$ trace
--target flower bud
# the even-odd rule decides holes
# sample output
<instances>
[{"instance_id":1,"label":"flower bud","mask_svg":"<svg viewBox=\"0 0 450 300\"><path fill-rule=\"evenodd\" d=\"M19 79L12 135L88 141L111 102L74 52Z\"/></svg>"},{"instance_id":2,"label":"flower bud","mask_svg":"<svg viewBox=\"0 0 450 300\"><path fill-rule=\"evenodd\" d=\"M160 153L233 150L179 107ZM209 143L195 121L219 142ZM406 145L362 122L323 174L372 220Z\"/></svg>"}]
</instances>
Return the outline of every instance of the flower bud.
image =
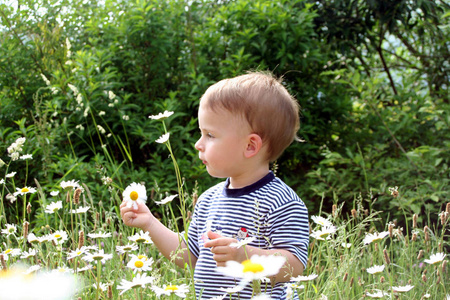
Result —
<instances>
[{"instance_id":1,"label":"flower bud","mask_svg":"<svg viewBox=\"0 0 450 300\"><path fill-rule=\"evenodd\" d=\"M387 265L391 264L390 263L390 260L389 255L386 249L384 249L383 252L384 258Z\"/></svg>"},{"instance_id":2,"label":"flower bud","mask_svg":"<svg viewBox=\"0 0 450 300\"><path fill-rule=\"evenodd\" d=\"M32 210L32 207L30 202L29 202L26 207L26 210L28 214L31 214Z\"/></svg>"},{"instance_id":3,"label":"flower bud","mask_svg":"<svg viewBox=\"0 0 450 300\"><path fill-rule=\"evenodd\" d=\"M357 217L357 210L356 209L352 209L351 212L352 217L356 219Z\"/></svg>"},{"instance_id":4,"label":"flower bud","mask_svg":"<svg viewBox=\"0 0 450 300\"><path fill-rule=\"evenodd\" d=\"M348 276L348 272L347 271L344 275L343 279L344 283L346 281Z\"/></svg>"},{"instance_id":5,"label":"flower bud","mask_svg":"<svg viewBox=\"0 0 450 300\"><path fill-rule=\"evenodd\" d=\"M335 218L337 217L337 206L338 205L334 204L332 206L332 217Z\"/></svg>"},{"instance_id":6,"label":"flower bud","mask_svg":"<svg viewBox=\"0 0 450 300\"><path fill-rule=\"evenodd\" d=\"M388 230L390 238L394 237L393 236L394 223L393 225L393 223L389 223L388 226Z\"/></svg>"},{"instance_id":7,"label":"flower bud","mask_svg":"<svg viewBox=\"0 0 450 300\"><path fill-rule=\"evenodd\" d=\"M23 234L24 240L27 240L27 238L29 230L29 222L25 221L23 224Z\"/></svg>"},{"instance_id":8,"label":"flower bud","mask_svg":"<svg viewBox=\"0 0 450 300\"><path fill-rule=\"evenodd\" d=\"M412 222L413 220L412 225L413 230L415 228L417 228L417 216L418 218L417 214L414 214L413 217Z\"/></svg>"},{"instance_id":9,"label":"flower bud","mask_svg":"<svg viewBox=\"0 0 450 300\"><path fill-rule=\"evenodd\" d=\"M429 241L430 240L429 233L429 227L427 226L424 227L425 241Z\"/></svg>"},{"instance_id":10,"label":"flower bud","mask_svg":"<svg viewBox=\"0 0 450 300\"><path fill-rule=\"evenodd\" d=\"M424 251L422 250L420 250L417 257L417 260L421 260L422 256L423 258Z\"/></svg>"},{"instance_id":11,"label":"flower bud","mask_svg":"<svg viewBox=\"0 0 450 300\"><path fill-rule=\"evenodd\" d=\"M80 230L82 231L79 231L79 237L78 244L78 248L80 248L85 245L84 244L85 238L84 231Z\"/></svg>"},{"instance_id":12,"label":"flower bud","mask_svg":"<svg viewBox=\"0 0 450 300\"><path fill-rule=\"evenodd\" d=\"M3 271L7 271L8 270L4 256L4 254L0 254L0 261L2 268Z\"/></svg>"},{"instance_id":13,"label":"flower bud","mask_svg":"<svg viewBox=\"0 0 450 300\"><path fill-rule=\"evenodd\" d=\"M82 192L82 189L78 188L77 188L74 193L74 204L77 204L77 206L80 202L80 196Z\"/></svg>"},{"instance_id":14,"label":"flower bud","mask_svg":"<svg viewBox=\"0 0 450 300\"><path fill-rule=\"evenodd\" d=\"M425 274L422 274L422 281L426 283L427 282L427 278Z\"/></svg>"}]
</instances>

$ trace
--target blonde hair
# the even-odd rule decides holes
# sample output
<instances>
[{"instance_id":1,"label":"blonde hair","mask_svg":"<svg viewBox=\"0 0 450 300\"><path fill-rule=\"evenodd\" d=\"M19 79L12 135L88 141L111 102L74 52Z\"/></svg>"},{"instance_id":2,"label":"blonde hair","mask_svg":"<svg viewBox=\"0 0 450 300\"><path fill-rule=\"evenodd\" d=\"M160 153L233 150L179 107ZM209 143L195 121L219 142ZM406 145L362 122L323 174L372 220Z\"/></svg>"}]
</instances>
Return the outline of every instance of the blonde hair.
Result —
<instances>
[{"instance_id":1,"label":"blonde hair","mask_svg":"<svg viewBox=\"0 0 450 300\"><path fill-rule=\"evenodd\" d=\"M263 144L267 145L267 158L270 162L276 160L291 143L294 139L298 139L296 134L300 127L299 114L299 105L294 97L291 96L285 87L281 83L282 78L278 79L268 72L252 72L247 74L228 79L221 80L208 88L202 97L201 100L207 107L216 112L220 109L224 109L230 112L241 115L249 124L253 132L257 134L261 137Z\"/></svg>"}]
</instances>

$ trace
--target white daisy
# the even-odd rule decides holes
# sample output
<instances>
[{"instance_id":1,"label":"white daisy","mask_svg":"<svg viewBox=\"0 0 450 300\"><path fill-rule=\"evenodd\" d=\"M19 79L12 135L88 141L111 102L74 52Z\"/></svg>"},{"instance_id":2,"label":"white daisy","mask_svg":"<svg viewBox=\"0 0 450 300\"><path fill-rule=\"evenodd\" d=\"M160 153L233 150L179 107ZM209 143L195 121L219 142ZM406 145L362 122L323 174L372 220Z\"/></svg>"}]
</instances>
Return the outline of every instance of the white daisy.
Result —
<instances>
[{"instance_id":1,"label":"white daisy","mask_svg":"<svg viewBox=\"0 0 450 300\"><path fill-rule=\"evenodd\" d=\"M145 233L141 230L140 232L135 234L135 235L128 237L129 240L134 242L137 243L152 243L151 238L149 234L149 232L145 232Z\"/></svg>"},{"instance_id":2,"label":"white daisy","mask_svg":"<svg viewBox=\"0 0 450 300\"><path fill-rule=\"evenodd\" d=\"M234 243L230 243L229 245L230 247L239 249L239 248L252 242L257 238L254 235L253 237L249 237L238 241Z\"/></svg>"},{"instance_id":3,"label":"white daisy","mask_svg":"<svg viewBox=\"0 0 450 300\"><path fill-rule=\"evenodd\" d=\"M46 206L45 211L47 213L51 214L55 213L60 209L62 208L62 201L56 201L58 202L53 202Z\"/></svg>"},{"instance_id":4,"label":"white daisy","mask_svg":"<svg viewBox=\"0 0 450 300\"><path fill-rule=\"evenodd\" d=\"M65 189L69 189L71 188L73 189L80 188L80 183L79 185L78 181L72 180L68 181L62 181L60 184L61 188Z\"/></svg>"},{"instance_id":5,"label":"white daisy","mask_svg":"<svg viewBox=\"0 0 450 300\"><path fill-rule=\"evenodd\" d=\"M23 251L20 257L20 258L25 259L35 256L36 256L37 252L36 249L31 249L28 251Z\"/></svg>"},{"instance_id":6,"label":"white daisy","mask_svg":"<svg viewBox=\"0 0 450 300\"><path fill-rule=\"evenodd\" d=\"M143 271L150 271L152 270L153 258L141 257L140 259L139 257L135 255L131 255L131 260L127 263L127 267L132 268L135 273Z\"/></svg>"},{"instance_id":7,"label":"white daisy","mask_svg":"<svg viewBox=\"0 0 450 300\"><path fill-rule=\"evenodd\" d=\"M85 261L90 262L96 261L96 262L100 261L103 263L104 263L108 260L112 259L113 255L111 254L105 254L103 249L97 252L92 254L88 253L85 254L87 255L83 257L83 260L87 260Z\"/></svg>"},{"instance_id":8,"label":"white daisy","mask_svg":"<svg viewBox=\"0 0 450 300\"><path fill-rule=\"evenodd\" d=\"M12 172L5 175L6 178L10 178L14 177L17 172Z\"/></svg>"},{"instance_id":9,"label":"white daisy","mask_svg":"<svg viewBox=\"0 0 450 300\"><path fill-rule=\"evenodd\" d=\"M365 270L370 274L377 274L382 273L385 267L384 265L375 265L372 267L370 267Z\"/></svg>"},{"instance_id":10,"label":"white daisy","mask_svg":"<svg viewBox=\"0 0 450 300\"><path fill-rule=\"evenodd\" d=\"M25 187L21 188L16 188L16 193L15 191L14 196L22 195L35 193L37 190L35 188L31 187Z\"/></svg>"},{"instance_id":11,"label":"white daisy","mask_svg":"<svg viewBox=\"0 0 450 300\"><path fill-rule=\"evenodd\" d=\"M4 184L5 182L5 180L4 179L0 179L0 184Z\"/></svg>"},{"instance_id":12,"label":"white daisy","mask_svg":"<svg viewBox=\"0 0 450 300\"><path fill-rule=\"evenodd\" d=\"M8 236L12 234L15 234L17 231L17 226L14 224L5 224L6 228L1 230L1 234L6 234Z\"/></svg>"},{"instance_id":13,"label":"white daisy","mask_svg":"<svg viewBox=\"0 0 450 300\"><path fill-rule=\"evenodd\" d=\"M275 298L271 298L270 295L268 295L264 293L260 294L259 294L253 297L252 296L252 300L271 300ZM287 299L289 299L288 296Z\"/></svg>"},{"instance_id":14,"label":"white daisy","mask_svg":"<svg viewBox=\"0 0 450 300\"><path fill-rule=\"evenodd\" d=\"M21 249L17 248L7 248L0 254L3 254L6 261L8 258L8 256L11 256L15 257L21 255Z\"/></svg>"},{"instance_id":15,"label":"white daisy","mask_svg":"<svg viewBox=\"0 0 450 300\"><path fill-rule=\"evenodd\" d=\"M107 232L103 233L101 231L98 233L87 233L88 237L95 239L111 237L113 235L110 232L106 233Z\"/></svg>"},{"instance_id":16,"label":"white daisy","mask_svg":"<svg viewBox=\"0 0 450 300\"><path fill-rule=\"evenodd\" d=\"M58 195L59 193L59 191L51 191L50 193L51 197L52 195L53 197Z\"/></svg>"},{"instance_id":17,"label":"white daisy","mask_svg":"<svg viewBox=\"0 0 450 300\"><path fill-rule=\"evenodd\" d=\"M345 248L349 248L353 245L350 243L342 243L341 246Z\"/></svg>"},{"instance_id":18,"label":"white daisy","mask_svg":"<svg viewBox=\"0 0 450 300\"><path fill-rule=\"evenodd\" d=\"M135 243L131 244L130 244L122 246L116 246L116 251L120 254L124 254L133 251L138 250L138 248L137 244L133 244Z\"/></svg>"},{"instance_id":19,"label":"white daisy","mask_svg":"<svg viewBox=\"0 0 450 300\"><path fill-rule=\"evenodd\" d=\"M32 157L33 159L32 154L28 154L20 156L20 159L23 160L32 159Z\"/></svg>"},{"instance_id":20,"label":"white daisy","mask_svg":"<svg viewBox=\"0 0 450 300\"><path fill-rule=\"evenodd\" d=\"M234 287L224 288L220 287L219 289L224 292L228 294L233 294L241 292L245 287L245 284L239 284L241 285L232 286Z\"/></svg>"},{"instance_id":21,"label":"white daisy","mask_svg":"<svg viewBox=\"0 0 450 300\"><path fill-rule=\"evenodd\" d=\"M159 115L153 115L149 116L150 119L157 120L163 120L169 117L175 113L172 111L166 111L168 110L165 111L162 113L157 114Z\"/></svg>"},{"instance_id":22,"label":"white daisy","mask_svg":"<svg viewBox=\"0 0 450 300\"><path fill-rule=\"evenodd\" d=\"M90 206L82 207L81 205L80 207L76 209L72 209L71 212L71 213L75 214L79 214L86 213L90 208Z\"/></svg>"},{"instance_id":23,"label":"white daisy","mask_svg":"<svg viewBox=\"0 0 450 300\"><path fill-rule=\"evenodd\" d=\"M366 235L363 240L364 245L365 244L369 244L373 242L377 242L382 240L383 239L390 234L389 233L388 231L383 231L385 232L371 234L371 233L366 234Z\"/></svg>"},{"instance_id":24,"label":"white daisy","mask_svg":"<svg viewBox=\"0 0 450 300\"><path fill-rule=\"evenodd\" d=\"M155 142L163 144L167 142L169 140L170 134L169 132L165 134L160 137L156 140L155 141Z\"/></svg>"},{"instance_id":25,"label":"white daisy","mask_svg":"<svg viewBox=\"0 0 450 300\"><path fill-rule=\"evenodd\" d=\"M128 208L133 206L134 210L138 208L137 203L145 203L147 199L146 190L144 185L137 183L133 182L124 190L123 195L123 199L128 204L126 204Z\"/></svg>"},{"instance_id":26,"label":"white daisy","mask_svg":"<svg viewBox=\"0 0 450 300\"><path fill-rule=\"evenodd\" d=\"M152 289L157 295L158 297L162 295L166 295L169 296L172 294L174 294L179 297L184 298L186 297L186 293L188 293L189 289L187 284L176 285L168 284L170 285L165 285L161 288L153 285Z\"/></svg>"},{"instance_id":27,"label":"white daisy","mask_svg":"<svg viewBox=\"0 0 450 300\"><path fill-rule=\"evenodd\" d=\"M309 281L316 279L319 276L316 274L311 274L307 276L302 276L292 277L291 280L292 281L298 282Z\"/></svg>"},{"instance_id":28,"label":"white daisy","mask_svg":"<svg viewBox=\"0 0 450 300\"><path fill-rule=\"evenodd\" d=\"M39 265L35 265L31 266L26 270L22 273L25 275L28 275L33 273L41 269L41 266Z\"/></svg>"},{"instance_id":29,"label":"white daisy","mask_svg":"<svg viewBox=\"0 0 450 300\"><path fill-rule=\"evenodd\" d=\"M82 246L84 247L78 248L69 252L67 258L68 259L72 259L76 257L78 257L87 252L86 247Z\"/></svg>"},{"instance_id":30,"label":"white daisy","mask_svg":"<svg viewBox=\"0 0 450 300\"><path fill-rule=\"evenodd\" d=\"M58 268L52 270L51 272L54 273L58 273L62 274L67 273L71 274L74 273L74 270L65 266L66 265L64 265L57 267Z\"/></svg>"},{"instance_id":31,"label":"white daisy","mask_svg":"<svg viewBox=\"0 0 450 300\"><path fill-rule=\"evenodd\" d=\"M327 227L333 226L333 225L330 220L324 218L320 216L312 216L311 218L313 222L319 225Z\"/></svg>"},{"instance_id":32,"label":"white daisy","mask_svg":"<svg viewBox=\"0 0 450 300\"><path fill-rule=\"evenodd\" d=\"M59 245L61 245L66 241L68 240L68 236L67 232L61 230L57 230L59 231L56 231L52 234L51 235L52 239Z\"/></svg>"},{"instance_id":33,"label":"white daisy","mask_svg":"<svg viewBox=\"0 0 450 300\"><path fill-rule=\"evenodd\" d=\"M237 278L241 278L248 282L260 279L264 277L269 277L277 274L286 261L285 257L272 255L266 256L253 255L249 260L246 260L241 263L234 261L227 261L225 267L218 267L217 270L218 272L231 277Z\"/></svg>"},{"instance_id":34,"label":"white daisy","mask_svg":"<svg viewBox=\"0 0 450 300\"><path fill-rule=\"evenodd\" d=\"M161 205L166 204L170 202L176 197L178 196L176 195L172 195L167 197L166 197L160 201L155 201L155 204Z\"/></svg>"},{"instance_id":35,"label":"white daisy","mask_svg":"<svg viewBox=\"0 0 450 300\"><path fill-rule=\"evenodd\" d=\"M335 233L337 229L335 226L331 225L332 226L325 226L320 229L321 230L313 231L310 236L318 240L320 240L331 239L331 235Z\"/></svg>"},{"instance_id":36,"label":"white daisy","mask_svg":"<svg viewBox=\"0 0 450 300\"><path fill-rule=\"evenodd\" d=\"M139 273L131 280L133 281L128 281L124 279L122 279L121 283L117 287L117 289L122 290L119 295L121 295L127 291L130 290L135 287L139 287L145 288L146 283L147 284L151 284L154 280L154 278L149 276L145 273Z\"/></svg>"},{"instance_id":37,"label":"white daisy","mask_svg":"<svg viewBox=\"0 0 450 300\"><path fill-rule=\"evenodd\" d=\"M82 268L79 268L75 271L78 273L82 273L89 270L93 269L93 266L91 264L87 264L86 266Z\"/></svg>"},{"instance_id":38,"label":"white daisy","mask_svg":"<svg viewBox=\"0 0 450 300\"><path fill-rule=\"evenodd\" d=\"M414 286L410 285L404 285L406 286L402 286L392 287L392 291L396 293L398 293L407 292L411 290Z\"/></svg>"},{"instance_id":39,"label":"white daisy","mask_svg":"<svg viewBox=\"0 0 450 300\"><path fill-rule=\"evenodd\" d=\"M446 255L447 254L441 253L435 253L437 254L432 254L430 257L430 259L426 259L423 261L429 264L437 264L443 261Z\"/></svg>"},{"instance_id":40,"label":"white daisy","mask_svg":"<svg viewBox=\"0 0 450 300\"><path fill-rule=\"evenodd\" d=\"M370 293L368 292L365 294L369 297L374 298L384 298L385 296L389 296L390 294L383 291L378 290L374 293Z\"/></svg>"},{"instance_id":41,"label":"white daisy","mask_svg":"<svg viewBox=\"0 0 450 300\"><path fill-rule=\"evenodd\" d=\"M102 291L107 291L109 284L103 283L100 282L98 287L97 284L98 283L94 283L92 286L96 289L100 289Z\"/></svg>"},{"instance_id":42,"label":"white daisy","mask_svg":"<svg viewBox=\"0 0 450 300\"><path fill-rule=\"evenodd\" d=\"M39 243L39 241L35 234L33 233L29 233L27 237L28 242L32 244L35 243Z\"/></svg>"}]
</instances>

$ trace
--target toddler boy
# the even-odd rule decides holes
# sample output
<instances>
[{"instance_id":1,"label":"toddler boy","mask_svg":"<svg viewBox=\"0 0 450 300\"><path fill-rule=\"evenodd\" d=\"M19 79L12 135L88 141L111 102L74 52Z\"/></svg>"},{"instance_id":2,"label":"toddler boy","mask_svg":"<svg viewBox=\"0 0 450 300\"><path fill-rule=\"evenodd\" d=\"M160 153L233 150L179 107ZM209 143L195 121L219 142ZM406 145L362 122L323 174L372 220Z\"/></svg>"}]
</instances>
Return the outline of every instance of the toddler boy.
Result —
<instances>
[{"instance_id":1,"label":"toddler boy","mask_svg":"<svg viewBox=\"0 0 450 300\"><path fill-rule=\"evenodd\" d=\"M286 262L277 275L272 278L273 284L262 290L275 299L286 299L286 289L284 285L292 277L301 275L306 265L309 237L308 216L307 209L295 192L270 171L269 164L278 158L296 137L299 126L299 107L296 101L279 81L268 73L254 72L229 79L225 79L209 87L201 99L198 112L198 120L201 136L195 145L200 157L210 176L227 179L210 188L199 197L188 231L188 241L180 241L178 233L171 231L157 220L145 205L139 205L136 211L121 204L121 215L125 224L148 231L154 243L164 256L169 258L180 248L189 248L179 257L175 258L176 265L183 266L185 262L189 263L195 268L194 275L196 293L198 298L207 299L224 295L224 289L235 287L239 279L222 275L216 267L224 266L228 260L242 262L254 255L281 255L286 258ZM251 299L253 290L249 285L237 294L231 294L233 299ZM245 247L236 248L229 245L247 237L253 237Z\"/></svg>"}]
</instances>

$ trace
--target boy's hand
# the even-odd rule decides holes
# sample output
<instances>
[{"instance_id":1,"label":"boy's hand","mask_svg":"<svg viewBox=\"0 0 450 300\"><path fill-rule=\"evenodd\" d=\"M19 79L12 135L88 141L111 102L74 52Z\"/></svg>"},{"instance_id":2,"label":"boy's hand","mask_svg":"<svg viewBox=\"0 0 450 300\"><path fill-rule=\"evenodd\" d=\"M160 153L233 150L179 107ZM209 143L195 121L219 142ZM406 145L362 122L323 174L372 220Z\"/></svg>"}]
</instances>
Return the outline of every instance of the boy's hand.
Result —
<instances>
[{"instance_id":1,"label":"boy's hand","mask_svg":"<svg viewBox=\"0 0 450 300\"><path fill-rule=\"evenodd\" d=\"M138 209L136 210L131 207L126 207L126 200L120 206L121 217L125 225L139 228L143 230L149 226L153 216L150 211L148 207L144 204L138 202Z\"/></svg>"},{"instance_id":2,"label":"boy's hand","mask_svg":"<svg viewBox=\"0 0 450 300\"><path fill-rule=\"evenodd\" d=\"M211 252L213 253L213 258L216 262L217 266L221 267L225 266L226 261L232 260L234 261L241 262L247 259L243 248L230 247L229 245L232 243L236 243L237 241L236 239L225 237L211 231L207 231L207 235L210 240L204 243L204 247L211 248Z\"/></svg>"}]
</instances>

